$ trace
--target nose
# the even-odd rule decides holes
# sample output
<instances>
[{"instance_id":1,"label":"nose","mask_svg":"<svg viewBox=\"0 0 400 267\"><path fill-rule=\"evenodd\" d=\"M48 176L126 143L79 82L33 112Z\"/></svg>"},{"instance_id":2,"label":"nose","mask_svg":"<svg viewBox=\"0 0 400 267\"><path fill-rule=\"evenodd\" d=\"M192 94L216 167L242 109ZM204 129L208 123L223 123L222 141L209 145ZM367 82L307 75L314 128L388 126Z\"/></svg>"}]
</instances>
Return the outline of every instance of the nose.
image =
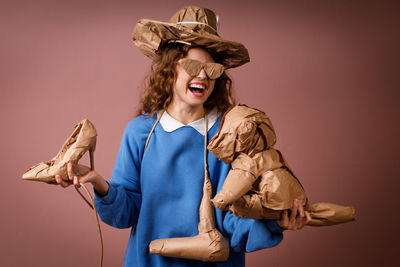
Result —
<instances>
[{"instance_id":1,"label":"nose","mask_svg":"<svg viewBox=\"0 0 400 267\"><path fill-rule=\"evenodd\" d=\"M197 78L202 79L207 79L208 77L204 69L202 68L197 76Z\"/></svg>"}]
</instances>

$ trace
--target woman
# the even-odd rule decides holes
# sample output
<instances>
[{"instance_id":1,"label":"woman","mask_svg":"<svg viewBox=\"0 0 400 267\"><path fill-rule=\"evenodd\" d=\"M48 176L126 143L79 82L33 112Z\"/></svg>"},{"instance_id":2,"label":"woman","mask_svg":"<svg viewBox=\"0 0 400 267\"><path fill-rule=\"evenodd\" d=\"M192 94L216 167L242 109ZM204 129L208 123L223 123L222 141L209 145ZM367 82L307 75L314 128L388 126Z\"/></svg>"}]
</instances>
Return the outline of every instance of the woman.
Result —
<instances>
[{"instance_id":1,"label":"woman","mask_svg":"<svg viewBox=\"0 0 400 267\"><path fill-rule=\"evenodd\" d=\"M221 116L233 103L230 94L231 81L224 71L224 68L236 67L248 61L247 50L240 44L223 40L215 32L217 19L211 10L195 7L184 7L173 16L174 23L163 23L146 20L140 21L134 31L134 41L145 54L155 58L140 110L141 115L129 122L126 127L112 176L109 183L95 171L81 165L75 170L68 166L69 182L65 182L57 175L56 180L63 187L73 184L78 187L80 183L92 183L96 193L96 206L103 221L117 228L132 228L131 234L125 255L124 266L209 266L211 263L149 254L149 242L159 238L189 237L197 235L199 218L198 210L203 193L204 171L207 164L214 194L220 190L230 167L208 152L205 162L203 155L206 143L217 133L221 123ZM290 217L285 212L280 221L244 219L219 210L215 210L215 219L217 227L222 234L229 239L230 255L226 261L212 263L217 266L244 266L244 253L277 245L281 241L283 229L297 230L302 228L309 220L308 215L295 200ZM155 46L152 42L157 37L159 41ZM76 171L86 175L80 176L75 175ZM208 141L203 140L207 132ZM157 30L158 26L167 31Z\"/></svg>"}]
</instances>

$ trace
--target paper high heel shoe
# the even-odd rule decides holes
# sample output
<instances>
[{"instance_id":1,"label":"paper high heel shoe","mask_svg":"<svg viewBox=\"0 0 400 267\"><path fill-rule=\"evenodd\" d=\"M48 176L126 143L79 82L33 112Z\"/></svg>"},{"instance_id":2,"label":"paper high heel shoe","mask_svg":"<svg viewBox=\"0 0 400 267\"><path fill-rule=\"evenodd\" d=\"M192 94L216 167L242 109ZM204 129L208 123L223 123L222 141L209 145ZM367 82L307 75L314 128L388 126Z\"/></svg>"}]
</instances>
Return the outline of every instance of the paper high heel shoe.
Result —
<instances>
[{"instance_id":1,"label":"paper high heel shoe","mask_svg":"<svg viewBox=\"0 0 400 267\"><path fill-rule=\"evenodd\" d=\"M66 140L59 153L54 158L49 161L39 163L29 169L23 174L22 179L36 181L40 181L52 184L57 184L55 180L55 175L60 175L62 179L68 181L67 165L70 161L74 165L76 165L80 158L88 151L90 152L90 157L91 169L94 170L94 153L96 142L97 133L95 127L88 119L84 119L79 124L75 126L75 129L71 136Z\"/></svg>"}]
</instances>

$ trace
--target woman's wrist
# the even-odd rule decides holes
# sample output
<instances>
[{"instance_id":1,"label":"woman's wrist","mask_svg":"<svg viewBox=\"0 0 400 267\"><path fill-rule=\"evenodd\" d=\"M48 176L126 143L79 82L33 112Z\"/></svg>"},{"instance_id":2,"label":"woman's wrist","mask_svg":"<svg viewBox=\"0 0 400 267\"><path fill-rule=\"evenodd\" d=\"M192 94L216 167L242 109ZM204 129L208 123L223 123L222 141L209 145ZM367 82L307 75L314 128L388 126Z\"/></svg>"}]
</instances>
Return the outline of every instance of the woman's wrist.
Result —
<instances>
[{"instance_id":1,"label":"woman's wrist","mask_svg":"<svg viewBox=\"0 0 400 267\"><path fill-rule=\"evenodd\" d=\"M95 180L97 181L92 182L92 184L94 188L99 195L103 196L107 195L107 194L109 190L109 185L104 178L100 177L98 177L100 178Z\"/></svg>"}]
</instances>

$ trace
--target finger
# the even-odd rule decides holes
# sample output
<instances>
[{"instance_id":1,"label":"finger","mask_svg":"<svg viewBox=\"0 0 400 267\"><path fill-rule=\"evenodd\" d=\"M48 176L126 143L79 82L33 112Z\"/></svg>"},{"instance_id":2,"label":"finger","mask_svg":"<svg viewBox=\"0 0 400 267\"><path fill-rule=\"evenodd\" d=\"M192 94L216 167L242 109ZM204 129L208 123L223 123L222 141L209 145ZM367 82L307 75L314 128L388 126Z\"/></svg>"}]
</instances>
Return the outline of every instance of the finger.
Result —
<instances>
[{"instance_id":1,"label":"finger","mask_svg":"<svg viewBox=\"0 0 400 267\"><path fill-rule=\"evenodd\" d=\"M68 177L71 182L73 181L73 177L75 176L72 169L72 165L73 164L69 163L67 165L67 171Z\"/></svg>"},{"instance_id":2,"label":"finger","mask_svg":"<svg viewBox=\"0 0 400 267\"><path fill-rule=\"evenodd\" d=\"M286 229L287 227L289 222L288 211L286 210L284 210L282 214L282 218L281 220L283 224L285 227Z\"/></svg>"},{"instance_id":3,"label":"finger","mask_svg":"<svg viewBox=\"0 0 400 267\"><path fill-rule=\"evenodd\" d=\"M311 216L309 212L305 211L306 219L306 223L304 224L308 224L312 219Z\"/></svg>"},{"instance_id":4,"label":"finger","mask_svg":"<svg viewBox=\"0 0 400 267\"><path fill-rule=\"evenodd\" d=\"M288 212L289 211L285 210L281 213L282 215L282 219L288 220Z\"/></svg>"},{"instance_id":5,"label":"finger","mask_svg":"<svg viewBox=\"0 0 400 267\"><path fill-rule=\"evenodd\" d=\"M304 218L305 214L304 213L304 208L302 204L301 205L300 201L298 201L299 212L299 216L302 218Z\"/></svg>"},{"instance_id":6,"label":"finger","mask_svg":"<svg viewBox=\"0 0 400 267\"><path fill-rule=\"evenodd\" d=\"M296 219L297 215L298 207L298 201L296 198L294 201L293 209L292 207L290 216L289 221L294 223Z\"/></svg>"},{"instance_id":7,"label":"finger","mask_svg":"<svg viewBox=\"0 0 400 267\"><path fill-rule=\"evenodd\" d=\"M298 230L299 230L303 228L305 224L305 220L304 222L303 218L298 217L296 221L295 227L297 231Z\"/></svg>"},{"instance_id":8,"label":"finger","mask_svg":"<svg viewBox=\"0 0 400 267\"><path fill-rule=\"evenodd\" d=\"M75 187L79 188L81 186L80 183L80 182L77 176L74 176L73 183Z\"/></svg>"},{"instance_id":9,"label":"finger","mask_svg":"<svg viewBox=\"0 0 400 267\"><path fill-rule=\"evenodd\" d=\"M280 227L286 229L288 228L288 214L287 210L284 210L281 214L281 219L278 221L277 222Z\"/></svg>"},{"instance_id":10,"label":"finger","mask_svg":"<svg viewBox=\"0 0 400 267\"><path fill-rule=\"evenodd\" d=\"M304 211L304 216L301 220L301 222L300 220L297 226L299 230L300 229L301 229L306 225L312 220L310 213L306 211Z\"/></svg>"},{"instance_id":11,"label":"finger","mask_svg":"<svg viewBox=\"0 0 400 267\"><path fill-rule=\"evenodd\" d=\"M82 184L90 182L92 177L93 177L93 171L91 171L82 176L78 177L80 185L81 184Z\"/></svg>"},{"instance_id":12,"label":"finger","mask_svg":"<svg viewBox=\"0 0 400 267\"><path fill-rule=\"evenodd\" d=\"M55 178L57 183L63 187L64 187L64 188L69 186L70 184L62 179L60 175L56 175Z\"/></svg>"},{"instance_id":13,"label":"finger","mask_svg":"<svg viewBox=\"0 0 400 267\"><path fill-rule=\"evenodd\" d=\"M61 175L55 175L55 179L57 184L61 185L62 181L61 177L59 176Z\"/></svg>"},{"instance_id":14,"label":"finger","mask_svg":"<svg viewBox=\"0 0 400 267\"><path fill-rule=\"evenodd\" d=\"M93 174L92 175L92 171L90 171L90 172L82 176L74 176L77 177L77 184L79 184L79 188L81 184L86 184L84 183L90 182L91 178ZM75 185L75 181L74 179L74 183Z\"/></svg>"}]
</instances>

